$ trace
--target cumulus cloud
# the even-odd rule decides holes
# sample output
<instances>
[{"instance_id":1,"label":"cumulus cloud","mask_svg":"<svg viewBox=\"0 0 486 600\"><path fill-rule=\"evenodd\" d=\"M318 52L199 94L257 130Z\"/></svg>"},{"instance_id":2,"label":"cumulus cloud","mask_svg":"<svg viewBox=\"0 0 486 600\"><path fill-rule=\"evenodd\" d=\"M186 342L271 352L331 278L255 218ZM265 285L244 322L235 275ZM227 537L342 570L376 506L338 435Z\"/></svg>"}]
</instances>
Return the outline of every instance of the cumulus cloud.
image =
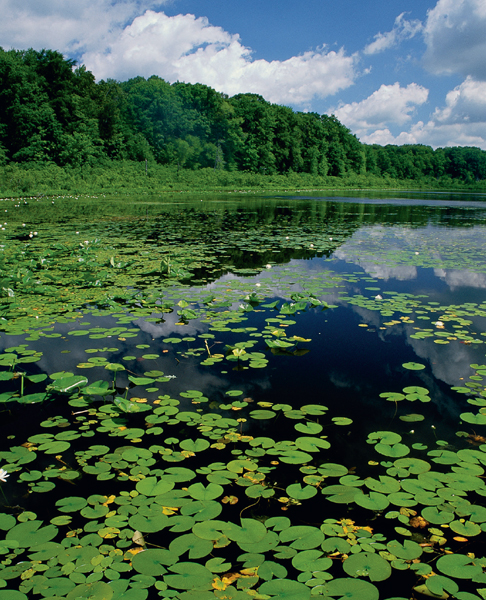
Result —
<instances>
[{"instance_id":1,"label":"cumulus cloud","mask_svg":"<svg viewBox=\"0 0 486 600\"><path fill-rule=\"evenodd\" d=\"M471 77L467 77L465 81L447 94L446 99L446 106L441 109L437 108L434 113L433 118L440 123L449 124L459 123L464 124L475 123L477 124L486 122L486 81L476 81Z\"/></svg>"},{"instance_id":2,"label":"cumulus cloud","mask_svg":"<svg viewBox=\"0 0 486 600\"><path fill-rule=\"evenodd\" d=\"M412 83L405 87L401 87L398 82L392 85L383 85L366 99L348 104L343 104L333 111L337 118L359 136L366 135L370 129L379 129L390 123L402 125L410 121L417 105L423 105L428 99L428 90L422 86Z\"/></svg>"},{"instance_id":3,"label":"cumulus cloud","mask_svg":"<svg viewBox=\"0 0 486 600\"><path fill-rule=\"evenodd\" d=\"M389 32L381 33L381 32L374 36L374 41L367 45L363 50L364 54L370 55L379 53L398 45L402 41L413 38L416 35L422 31L422 24L420 20L412 20L410 21L404 18L406 13L401 13L395 20L393 29Z\"/></svg>"},{"instance_id":4,"label":"cumulus cloud","mask_svg":"<svg viewBox=\"0 0 486 600\"><path fill-rule=\"evenodd\" d=\"M486 83L480 82L467 78L463 83L447 94L445 106L436 108L428 121L419 121L413 124L408 131L403 131L395 136L388 126L366 131L360 137L361 141L368 144L378 144L382 145L391 144L425 144L433 147L460 146L475 146L486 150Z\"/></svg>"},{"instance_id":5,"label":"cumulus cloud","mask_svg":"<svg viewBox=\"0 0 486 600\"><path fill-rule=\"evenodd\" d=\"M197 18L193 15L179 15L171 17L159 12L148 10L120 31L110 34L103 49L98 48L85 52L82 58L87 67L99 78L125 79L135 75L149 76L155 74L171 81L179 80L203 83L231 95L244 92L259 93L272 102L298 104L308 102L314 97L325 97L352 85L356 76L355 69L357 57L346 55L344 51L326 51L324 47L283 61L252 60L251 50L242 44L238 35L228 33L221 28L210 24L206 18Z\"/></svg>"},{"instance_id":6,"label":"cumulus cloud","mask_svg":"<svg viewBox=\"0 0 486 600\"><path fill-rule=\"evenodd\" d=\"M424 63L429 71L436 74L448 74L457 73L483 81L486 80L486 4L485 0L439 0L434 8L428 12L424 30L424 38L427 48L424 57Z\"/></svg>"},{"instance_id":7,"label":"cumulus cloud","mask_svg":"<svg viewBox=\"0 0 486 600\"><path fill-rule=\"evenodd\" d=\"M388 118L380 119L380 106L385 104L384 98L380 98L380 89L363 102L342 106L336 112L336 116L348 126L354 128L362 142L369 144L426 144L434 147L457 146L476 146L486 150L486 82L476 80L468 76L461 84L446 94L444 106L435 108L428 121L417 121L407 130L394 135L391 130L391 125L403 125L407 121L398 109L397 116L393 118L393 103L390 98L391 105L388 110ZM415 105L413 94L408 95L410 104L405 104L405 110L419 104L420 94L415 95ZM376 115L374 119L369 115Z\"/></svg>"},{"instance_id":8,"label":"cumulus cloud","mask_svg":"<svg viewBox=\"0 0 486 600\"><path fill-rule=\"evenodd\" d=\"M54 49L64 53L77 53L97 45L109 32L121 27L133 19L140 10L140 0L122 0L115 3L110 0L79 0L75 2L66 2L62 0L24 0L20 3L13 0L0 0L0 38L2 47L7 50L13 47L22 49L33 47L37 49L44 48ZM145 8L152 3L144 2Z\"/></svg>"},{"instance_id":9,"label":"cumulus cloud","mask_svg":"<svg viewBox=\"0 0 486 600\"><path fill-rule=\"evenodd\" d=\"M114 78L122 81L139 75L146 77L157 75L171 82L178 80L193 83L203 83L230 95L247 92L257 93L274 103L308 106L313 98L327 97L352 85L356 77L357 55L347 56L344 50L327 50L324 46L281 61L253 60L251 50L242 43L238 34L227 32L223 28L213 25L204 17L198 18L191 14L171 16L150 9L165 3L153 0L119 0L80 0L76 3L59 0L25 0L20 4L11 0L0 0L0 38L3 48L52 48L79 59L99 79Z\"/></svg>"},{"instance_id":10,"label":"cumulus cloud","mask_svg":"<svg viewBox=\"0 0 486 600\"><path fill-rule=\"evenodd\" d=\"M486 275L483 273L477 273L470 271L451 270L441 269L434 269L434 275L446 282L449 288L453 291L459 288L466 287L470 287L482 289L486 289Z\"/></svg>"}]
</instances>

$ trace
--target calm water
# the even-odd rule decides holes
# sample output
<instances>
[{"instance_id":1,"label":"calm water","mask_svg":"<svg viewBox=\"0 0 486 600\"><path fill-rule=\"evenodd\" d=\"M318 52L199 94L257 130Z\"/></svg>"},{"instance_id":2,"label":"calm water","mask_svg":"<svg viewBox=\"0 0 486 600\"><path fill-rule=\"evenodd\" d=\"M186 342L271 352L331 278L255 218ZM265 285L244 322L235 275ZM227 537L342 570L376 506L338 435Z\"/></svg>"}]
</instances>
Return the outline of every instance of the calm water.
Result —
<instances>
[{"instance_id":1,"label":"calm water","mask_svg":"<svg viewBox=\"0 0 486 600\"><path fill-rule=\"evenodd\" d=\"M486 441L474 436L486 436L481 410L484 394L486 323L486 197L403 193L395 197L325 196L309 193L268 197L234 195L171 200L72 199L3 201L8 215L2 248L14 248L5 269L19 261L15 292L19 298L32 285L23 322L5 300L0 348L3 354L37 352L36 359L21 366L28 375L67 373L86 377L89 383L113 380L113 371L105 369L107 363L123 365L116 379L117 395L156 405L163 394L179 400L181 411L211 412L239 420L239 434L285 440L301 417L266 419L252 411L318 405L327 407L326 417L314 417L331 447L318 453L319 460L342 465L361 478L382 476L400 455L431 461L438 449L455 453ZM1 381L5 405L2 442L4 452L41 432L40 423L75 414L61 394L28 407L17 405L19 377ZM49 493L25 495L25 486L12 487L6 512L17 516L19 506L50 522L49 499L74 493L61 486ZM382 512L327 502L328 518L351 518L373 526L390 540L397 522ZM369 434L385 431L398 434L410 453L380 456L370 443ZM25 382L24 394L43 394L48 381ZM302 505L295 510L293 526L308 522ZM277 504L265 507L262 514L282 514ZM428 533L411 530L412 539L426 541ZM397 581L412 586L400 570L392 571ZM453 460L431 465L447 472ZM470 492L471 502L482 505L482 497ZM49 286L38 292L40 307L35 307L36 286ZM92 441L106 443L99 428ZM193 391L203 395L204 402L195 404ZM153 382L139 382L129 377L151 377ZM38 310L42 323L36 329L34 310ZM156 370L169 379L154 382ZM9 579L8 589L17 590L18 581ZM16 478L16 462L12 463L10 482ZM476 593L470 582L460 590ZM427 390L414 397L411 387ZM449 537L454 552L462 552ZM15 284L4 279L5 290ZM309 510L316 522L315 504ZM45 459L37 469L48 468ZM141 444L128 438L123 443Z\"/></svg>"}]
</instances>

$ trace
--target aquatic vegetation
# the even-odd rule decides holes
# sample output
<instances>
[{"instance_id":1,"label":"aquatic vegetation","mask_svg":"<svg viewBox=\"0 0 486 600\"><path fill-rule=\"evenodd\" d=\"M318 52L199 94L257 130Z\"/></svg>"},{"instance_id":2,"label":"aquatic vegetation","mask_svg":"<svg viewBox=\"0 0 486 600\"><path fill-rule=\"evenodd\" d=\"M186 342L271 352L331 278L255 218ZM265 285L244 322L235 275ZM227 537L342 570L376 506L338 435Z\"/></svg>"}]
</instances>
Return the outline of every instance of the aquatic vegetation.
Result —
<instances>
[{"instance_id":1,"label":"aquatic vegetation","mask_svg":"<svg viewBox=\"0 0 486 600\"><path fill-rule=\"evenodd\" d=\"M144 600L148 598L209 599L358 598L368 600L418 594L471 600L485 597L483 543L485 531L486 399L484 352L486 303L446 295L443 290L374 276L344 258L364 236L356 207L328 206L314 202L293 206L280 199L235 206L221 201L207 206L155 207L150 218L135 205L121 219L101 218L64 222L66 205L45 203L45 220L38 220L35 239L25 233L29 212L2 233L0 261L2 271L0 379L3 436L1 482L8 481L0 513L0 594L12 600L34 597ZM411 265L433 261L437 247L427 250L413 229L419 253L403 251ZM376 264L397 267L397 255L370 238ZM455 268L481 275L485 259L474 264L457 252Z\"/></svg>"}]
</instances>

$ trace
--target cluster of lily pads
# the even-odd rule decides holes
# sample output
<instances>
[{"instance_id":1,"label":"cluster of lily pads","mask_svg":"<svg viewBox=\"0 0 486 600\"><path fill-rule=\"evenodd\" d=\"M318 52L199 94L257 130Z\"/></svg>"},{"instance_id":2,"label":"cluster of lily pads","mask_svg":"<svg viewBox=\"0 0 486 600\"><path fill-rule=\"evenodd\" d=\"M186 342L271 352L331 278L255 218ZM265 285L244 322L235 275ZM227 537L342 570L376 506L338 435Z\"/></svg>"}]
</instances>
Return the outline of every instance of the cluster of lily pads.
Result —
<instances>
[{"instance_id":1,"label":"cluster of lily pads","mask_svg":"<svg viewBox=\"0 0 486 600\"><path fill-rule=\"evenodd\" d=\"M454 440L408 438L395 426L352 439L353 414L331 412L321 403L255 400L230 383L221 400L194 388L172 393L173 376L156 367L162 351L170 352L178 361L189 358L214 375L256 371L277 364L280 358L305 356L313 341L298 334L300 315L312 312L323 316L343 305L355 307L379 318L378 334L406 328L417 343L432 337L435 343L482 345L486 328L477 328L486 315L486 303L449 304L430 301L427 295L386 291L361 272L310 271L300 266L278 266L290 259L327 258L353 232L353 226L335 219L326 224L327 211L266 211L264 203L243 214L215 206L198 213L193 207L163 213L165 218L141 216L77 225L79 233L68 224L39 225L34 240L19 227L6 231L0 245L2 275L0 380L5 388L0 397L9 448L0 452L2 511L0 515L0 596L6 600L46 599L141 600L158 597L185 600L305 599L317 596L371 600L419 595L462 600L486 599L486 560L481 549L486 527L484 468L486 464L486 441L479 428L486 423L486 365L471 363L465 383L451 390L473 408L460 414L461 422L476 427L478 432L458 431ZM380 400L400 406L400 423L420 423L425 417L407 410L431 403L433 393L419 380L379 394ZM76 360L68 371L38 372L47 345L67 355L84 339L92 341L85 360ZM163 347L140 343L138 320L157 326L171 316L182 334L161 338ZM340 461L338 448L343 436L361 458L355 465ZM426 365L409 361L402 365L403 373L420 373ZM90 323L105 317L115 321L108 327ZM350 295L350 284L363 284L362 291ZM192 324L198 325L197 333L183 333ZM137 369L146 360L157 368Z\"/></svg>"},{"instance_id":2,"label":"cluster of lily pads","mask_svg":"<svg viewBox=\"0 0 486 600\"><path fill-rule=\"evenodd\" d=\"M486 444L454 451L441 442L436 450L408 447L394 431L376 431L367 437L380 462L371 461L369 474L358 475L345 465L325 460L331 445L325 435L327 407L320 405L265 405L245 413L232 400L240 391L228 390L229 405L213 413L199 407L202 399L195 390L184 394L194 405L183 411L180 400L162 394L151 404L138 399L110 398L109 390L87 386L81 379L67 373L53 374L49 393L67 393L63 404L71 409L49 417L39 424L46 432L31 435L21 444L0 453L4 469L18 482L14 491L4 486L6 506L0 522L6 536L0 545L3 556L0 578L11 592L4 597L25 598L34 593L42 597L147 598L151 589L166 598L309 598L313 596L379 598L376 584L409 571L416 590L442 597L445 591L462 600L474 599L470 582L482 589L486 559L450 550L465 545L486 530L486 510L480 503L486 492L483 476L486 462ZM248 420L270 426L274 421L286 435L284 439L245 433L244 426ZM347 426L352 419L344 419L336 424ZM105 395L105 402L96 401L96 395ZM53 496L49 501L37 495Z\"/></svg>"}]
</instances>

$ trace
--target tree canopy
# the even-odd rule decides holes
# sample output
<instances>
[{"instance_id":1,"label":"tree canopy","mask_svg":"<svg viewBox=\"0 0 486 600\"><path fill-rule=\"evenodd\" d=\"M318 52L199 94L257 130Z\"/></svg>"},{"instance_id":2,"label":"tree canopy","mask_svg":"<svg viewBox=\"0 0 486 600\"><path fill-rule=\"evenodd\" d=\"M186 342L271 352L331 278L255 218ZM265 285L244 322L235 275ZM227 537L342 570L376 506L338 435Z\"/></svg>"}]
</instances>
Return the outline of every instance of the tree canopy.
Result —
<instances>
[{"instance_id":1,"label":"tree canopy","mask_svg":"<svg viewBox=\"0 0 486 600\"><path fill-rule=\"evenodd\" d=\"M408 180L452 179L472 183L486 179L486 152L476 147L452 147L433 149L425 145L384 146L363 144L333 115L297 112L287 107L269 103L258 94L240 94L230 97L203 84L169 83L155 75L148 78L136 77L124 82L109 80L96 82L92 73L53 50L4 50L0 48L0 164L33 162L54 164L64 167L104 164L114 160L150 161L194 170L206 167L231 171L244 171L266 174L306 173L339 177L354 173Z\"/></svg>"}]
</instances>

